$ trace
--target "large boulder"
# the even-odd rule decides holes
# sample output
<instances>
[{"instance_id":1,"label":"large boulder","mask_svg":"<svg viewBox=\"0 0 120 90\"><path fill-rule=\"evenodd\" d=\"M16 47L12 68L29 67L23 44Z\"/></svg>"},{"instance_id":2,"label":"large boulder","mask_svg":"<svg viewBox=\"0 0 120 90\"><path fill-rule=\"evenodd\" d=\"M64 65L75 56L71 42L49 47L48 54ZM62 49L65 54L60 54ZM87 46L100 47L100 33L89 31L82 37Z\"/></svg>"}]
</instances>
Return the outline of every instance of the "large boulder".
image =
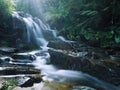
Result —
<instances>
[{"instance_id":1,"label":"large boulder","mask_svg":"<svg viewBox=\"0 0 120 90\"><path fill-rule=\"evenodd\" d=\"M13 54L14 53L18 52L18 49L17 48L5 47L0 47L0 54L4 55L8 55L9 56Z\"/></svg>"},{"instance_id":2,"label":"large boulder","mask_svg":"<svg viewBox=\"0 0 120 90\"><path fill-rule=\"evenodd\" d=\"M79 57L68 55L62 52L57 50L50 49L48 50L49 52L51 60L50 58L50 60L52 64L56 65L60 66L59 65L63 67L61 68L65 68L72 69L74 65L72 67L72 64L79 64L77 65L76 65L78 69L80 66L81 65L78 65L81 63L81 59L83 58Z\"/></svg>"},{"instance_id":3,"label":"large boulder","mask_svg":"<svg viewBox=\"0 0 120 90\"><path fill-rule=\"evenodd\" d=\"M119 73L120 68L120 64L113 62L109 60L104 60L99 58L101 57L94 57L94 59L92 55L91 57L89 53L88 54L84 54L83 52L83 57L79 56L73 56L60 51L61 50L54 50L50 49L49 51L51 58L50 56L51 63L55 65L59 68L65 69L76 70L84 72L96 77L103 80L111 83L115 85L120 85L120 79L119 75L120 77L120 71Z\"/></svg>"},{"instance_id":4,"label":"large boulder","mask_svg":"<svg viewBox=\"0 0 120 90\"><path fill-rule=\"evenodd\" d=\"M6 67L8 66L1 68L0 71L0 75L12 75L25 74L29 74L27 75L34 74L40 74L40 70L32 68L33 67L22 67L24 66L16 67Z\"/></svg>"},{"instance_id":5,"label":"large boulder","mask_svg":"<svg viewBox=\"0 0 120 90\"><path fill-rule=\"evenodd\" d=\"M59 40L55 40L57 41L51 41L48 43L48 47L56 49L69 50L74 50L74 47L72 46L72 42L67 42Z\"/></svg>"},{"instance_id":6,"label":"large boulder","mask_svg":"<svg viewBox=\"0 0 120 90\"><path fill-rule=\"evenodd\" d=\"M42 80L41 76L38 77L37 75L35 76L27 77L23 77L18 80L18 85L21 87L30 87L34 85L34 83L40 83Z\"/></svg>"},{"instance_id":7,"label":"large boulder","mask_svg":"<svg viewBox=\"0 0 120 90\"><path fill-rule=\"evenodd\" d=\"M56 40L56 38L53 33L55 32L51 30L42 30L42 32L44 36L44 37L47 41Z\"/></svg>"},{"instance_id":8,"label":"large boulder","mask_svg":"<svg viewBox=\"0 0 120 90\"><path fill-rule=\"evenodd\" d=\"M30 54L26 53L15 53L17 54L13 54L12 57L14 59L29 60L32 60L30 61L36 60L36 59L35 55Z\"/></svg>"},{"instance_id":9,"label":"large boulder","mask_svg":"<svg viewBox=\"0 0 120 90\"><path fill-rule=\"evenodd\" d=\"M16 32L16 36L13 37L12 42L15 44L13 44L16 48L24 50L23 49L27 50L25 49L29 50L27 49L33 49L34 48L35 49L39 47L36 45L36 44L28 42L28 35L27 37L28 32L28 30L27 32L28 27L26 27L26 21L25 23L24 18L29 17L31 16L28 14L26 14L22 12L16 12L18 13L14 13L13 16L13 30L15 34ZM29 33L33 31L31 30L30 30ZM32 34L33 36L33 33ZM32 42L32 39L31 40Z\"/></svg>"},{"instance_id":10,"label":"large boulder","mask_svg":"<svg viewBox=\"0 0 120 90\"><path fill-rule=\"evenodd\" d=\"M7 63L5 64L10 63L8 62L14 60L10 57L8 56L0 56L0 64L4 64Z\"/></svg>"}]
</instances>

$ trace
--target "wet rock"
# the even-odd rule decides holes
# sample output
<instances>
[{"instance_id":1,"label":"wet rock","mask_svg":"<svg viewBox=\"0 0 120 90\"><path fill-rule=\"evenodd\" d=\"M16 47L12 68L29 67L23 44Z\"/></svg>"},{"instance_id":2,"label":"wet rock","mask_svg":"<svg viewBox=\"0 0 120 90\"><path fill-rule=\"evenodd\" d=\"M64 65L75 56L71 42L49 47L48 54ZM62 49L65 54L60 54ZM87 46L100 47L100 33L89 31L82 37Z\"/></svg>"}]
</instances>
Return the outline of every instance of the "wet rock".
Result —
<instances>
[{"instance_id":1,"label":"wet rock","mask_svg":"<svg viewBox=\"0 0 120 90\"><path fill-rule=\"evenodd\" d=\"M18 81L18 85L21 87L29 87L33 86L34 83L32 79L28 77L24 77L22 78Z\"/></svg>"},{"instance_id":2,"label":"wet rock","mask_svg":"<svg viewBox=\"0 0 120 90\"><path fill-rule=\"evenodd\" d=\"M10 57L6 56L1 56L0 59L0 63L7 63L12 60L14 60Z\"/></svg>"},{"instance_id":3,"label":"wet rock","mask_svg":"<svg viewBox=\"0 0 120 90\"><path fill-rule=\"evenodd\" d=\"M13 24L14 26L13 27L16 31L20 29L22 30L25 29L25 24L23 22L22 18L19 18L14 15L13 16ZM16 14L18 13L13 13ZM21 33L22 33L22 32L21 31ZM20 35L21 35L21 34L20 33Z\"/></svg>"},{"instance_id":4,"label":"wet rock","mask_svg":"<svg viewBox=\"0 0 120 90\"><path fill-rule=\"evenodd\" d=\"M80 72L69 70L59 70L55 72L49 74L44 77L43 76L43 80L51 82L50 80L52 80L52 82L60 83L64 84L73 85L78 85L91 87L96 89L97 90L119 90L118 87L115 86L109 83L103 82L105 81L100 80L95 77L92 76L85 73L83 73L79 71Z\"/></svg>"},{"instance_id":5,"label":"wet rock","mask_svg":"<svg viewBox=\"0 0 120 90\"><path fill-rule=\"evenodd\" d=\"M21 85L28 81L30 78L28 77L21 77L18 81L18 85Z\"/></svg>"},{"instance_id":6,"label":"wet rock","mask_svg":"<svg viewBox=\"0 0 120 90\"><path fill-rule=\"evenodd\" d=\"M26 23L23 18L31 17L31 15L23 13L24 12L18 12L16 13L17 12L13 13L13 30L12 30L16 35L10 39L13 39L11 40L12 46L16 47L16 49L17 47L19 51L32 50L30 49L34 50L32 49L38 49L39 47L35 42L34 37L33 39L34 36L32 32L32 31L31 29L29 33L32 33L29 35L32 35L30 39L32 39L30 41L32 42L28 43L27 36L27 30Z\"/></svg>"},{"instance_id":7,"label":"wet rock","mask_svg":"<svg viewBox=\"0 0 120 90\"><path fill-rule=\"evenodd\" d=\"M88 53L89 52L79 52L78 51L77 56L81 57L85 57Z\"/></svg>"},{"instance_id":8,"label":"wet rock","mask_svg":"<svg viewBox=\"0 0 120 90\"><path fill-rule=\"evenodd\" d=\"M80 34L80 37L81 41L87 45L94 47L100 47L101 46L101 42L98 40L94 40L96 39L90 40L86 39L86 37L82 34Z\"/></svg>"},{"instance_id":9,"label":"wet rock","mask_svg":"<svg viewBox=\"0 0 120 90\"><path fill-rule=\"evenodd\" d=\"M44 36L46 40L50 41L51 40L55 40L56 38L53 34L54 31L50 30L42 30Z\"/></svg>"},{"instance_id":10,"label":"wet rock","mask_svg":"<svg viewBox=\"0 0 120 90\"><path fill-rule=\"evenodd\" d=\"M9 68L5 67L7 68L2 68L0 71L0 75L11 75L24 74L40 74L40 70L34 69L35 68L23 67L7 67Z\"/></svg>"},{"instance_id":11,"label":"wet rock","mask_svg":"<svg viewBox=\"0 0 120 90\"><path fill-rule=\"evenodd\" d=\"M52 64L56 65L60 66L59 65L63 67L61 68L67 68L72 69L74 65L72 64L76 64L77 68L80 68L81 67L80 64L82 61L81 62L82 58L78 56L73 56L65 54L62 52L60 52L56 50L48 49L50 50L48 50L50 54L50 58L52 58L50 60Z\"/></svg>"},{"instance_id":12,"label":"wet rock","mask_svg":"<svg viewBox=\"0 0 120 90\"><path fill-rule=\"evenodd\" d=\"M0 47L0 53L3 54L7 55L8 54L14 53L18 51L16 48L6 47Z\"/></svg>"},{"instance_id":13,"label":"wet rock","mask_svg":"<svg viewBox=\"0 0 120 90\"><path fill-rule=\"evenodd\" d=\"M14 59L18 59L25 60L25 59L30 60L35 60L37 58L35 56L27 53L19 53L15 54L11 57Z\"/></svg>"},{"instance_id":14,"label":"wet rock","mask_svg":"<svg viewBox=\"0 0 120 90\"><path fill-rule=\"evenodd\" d=\"M33 86L34 83L40 83L42 81L41 77L37 78L39 77L23 77L18 81L18 85L21 87L29 87Z\"/></svg>"},{"instance_id":15,"label":"wet rock","mask_svg":"<svg viewBox=\"0 0 120 90\"><path fill-rule=\"evenodd\" d=\"M120 55L110 55L111 60L118 62L120 62Z\"/></svg>"},{"instance_id":16,"label":"wet rock","mask_svg":"<svg viewBox=\"0 0 120 90\"><path fill-rule=\"evenodd\" d=\"M5 81L1 78L0 79L0 90L3 88L4 84Z\"/></svg>"},{"instance_id":17,"label":"wet rock","mask_svg":"<svg viewBox=\"0 0 120 90\"><path fill-rule=\"evenodd\" d=\"M50 56L51 63L55 65L60 68L64 69L75 70L81 71L87 73L100 79L113 84L118 86L119 84L120 86L120 64L111 62L112 61L107 61L103 59L101 59L98 55L96 58L96 54L93 58L93 56L90 56L90 54L85 55L87 56L82 57L76 56L72 56L59 51L60 50L55 50L49 49L51 50L48 50L50 54L51 58Z\"/></svg>"},{"instance_id":18,"label":"wet rock","mask_svg":"<svg viewBox=\"0 0 120 90\"><path fill-rule=\"evenodd\" d=\"M73 89L71 90L96 90L96 89L86 86L73 86Z\"/></svg>"},{"instance_id":19,"label":"wet rock","mask_svg":"<svg viewBox=\"0 0 120 90\"><path fill-rule=\"evenodd\" d=\"M71 43L72 42L59 41L51 41L48 43L48 47L56 49L69 50L74 50L74 48Z\"/></svg>"},{"instance_id":20,"label":"wet rock","mask_svg":"<svg viewBox=\"0 0 120 90\"><path fill-rule=\"evenodd\" d=\"M47 57L48 56L48 52L44 51L40 51L42 52L36 52L35 55L38 56L42 56Z\"/></svg>"}]
</instances>

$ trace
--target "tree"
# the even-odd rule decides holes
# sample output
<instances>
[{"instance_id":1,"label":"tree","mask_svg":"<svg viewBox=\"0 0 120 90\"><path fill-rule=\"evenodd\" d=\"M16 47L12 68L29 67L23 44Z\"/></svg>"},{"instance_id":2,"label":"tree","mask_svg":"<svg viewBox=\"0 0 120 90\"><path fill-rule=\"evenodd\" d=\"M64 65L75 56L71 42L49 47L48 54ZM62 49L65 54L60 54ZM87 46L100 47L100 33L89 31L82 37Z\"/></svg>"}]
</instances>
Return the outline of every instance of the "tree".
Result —
<instances>
[{"instance_id":1,"label":"tree","mask_svg":"<svg viewBox=\"0 0 120 90\"><path fill-rule=\"evenodd\" d=\"M2 17L6 16L11 15L15 9L14 5L15 7L15 5L13 1L14 0L0 0L0 16L4 16Z\"/></svg>"},{"instance_id":2,"label":"tree","mask_svg":"<svg viewBox=\"0 0 120 90\"><path fill-rule=\"evenodd\" d=\"M120 11L119 5L120 7L120 1L116 0L75 0L77 1L73 0L47 0L48 7L46 11L50 13L48 14L52 16L51 17L48 21L52 24L50 25L56 26L57 29L59 29L61 34L65 36L69 39L80 41L81 37L80 34L84 35L87 40L92 40L101 42L101 46L104 47L114 44L119 44L120 42L120 20L119 20L120 15L119 11Z\"/></svg>"}]
</instances>

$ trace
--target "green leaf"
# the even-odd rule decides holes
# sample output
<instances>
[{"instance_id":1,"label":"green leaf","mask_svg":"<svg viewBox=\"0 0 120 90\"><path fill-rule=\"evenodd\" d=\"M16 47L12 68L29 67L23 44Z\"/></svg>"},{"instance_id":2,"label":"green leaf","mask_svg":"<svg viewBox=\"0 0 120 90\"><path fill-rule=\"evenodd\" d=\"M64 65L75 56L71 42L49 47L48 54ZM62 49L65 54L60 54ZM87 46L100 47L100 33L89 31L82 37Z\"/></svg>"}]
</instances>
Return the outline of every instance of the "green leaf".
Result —
<instances>
[{"instance_id":1,"label":"green leaf","mask_svg":"<svg viewBox=\"0 0 120 90\"><path fill-rule=\"evenodd\" d=\"M115 38L115 42L118 43L120 43L120 36L116 36Z\"/></svg>"}]
</instances>

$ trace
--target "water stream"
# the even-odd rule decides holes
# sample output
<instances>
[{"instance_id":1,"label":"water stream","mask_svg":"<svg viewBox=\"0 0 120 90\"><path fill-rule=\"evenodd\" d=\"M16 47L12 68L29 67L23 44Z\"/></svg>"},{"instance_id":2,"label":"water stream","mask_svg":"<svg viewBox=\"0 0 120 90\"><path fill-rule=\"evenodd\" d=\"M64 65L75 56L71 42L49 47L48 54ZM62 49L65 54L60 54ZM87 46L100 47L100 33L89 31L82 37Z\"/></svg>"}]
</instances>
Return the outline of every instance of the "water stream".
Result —
<instances>
[{"instance_id":1,"label":"water stream","mask_svg":"<svg viewBox=\"0 0 120 90\"><path fill-rule=\"evenodd\" d=\"M42 77L43 81L42 82L38 84L34 84L34 86L25 88L17 87L13 89L15 90L52 90L119 90L118 88L111 84L107 83L87 74L81 72L69 70L61 70L55 67L54 65L50 64L50 56L48 52L49 47L47 47L47 45L49 41L47 38L55 40L53 39L56 39L61 40L67 42L72 42L68 40L67 40L61 36L57 36L56 33L56 31L51 29L48 25L44 24L40 19L36 18L34 18L30 15L25 14L24 16L19 15L19 13L15 13L14 16L20 19L25 23L26 29L26 30L23 35L23 40L25 40L27 44L32 43L33 43L41 47L42 49L35 51L23 53L22 55L28 53L26 54L34 55L36 58L37 59L33 61L18 59L20 60L13 60L9 62L10 65L23 66L29 66L27 67L33 66L41 72L40 74L44 76ZM12 77L23 77L26 75L24 74L22 75L20 74L16 75L9 75ZM50 32L50 35L47 37L44 35L44 32ZM50 36L52 37L49 38L49 36Z\"/></svg>"}]
</instances>

